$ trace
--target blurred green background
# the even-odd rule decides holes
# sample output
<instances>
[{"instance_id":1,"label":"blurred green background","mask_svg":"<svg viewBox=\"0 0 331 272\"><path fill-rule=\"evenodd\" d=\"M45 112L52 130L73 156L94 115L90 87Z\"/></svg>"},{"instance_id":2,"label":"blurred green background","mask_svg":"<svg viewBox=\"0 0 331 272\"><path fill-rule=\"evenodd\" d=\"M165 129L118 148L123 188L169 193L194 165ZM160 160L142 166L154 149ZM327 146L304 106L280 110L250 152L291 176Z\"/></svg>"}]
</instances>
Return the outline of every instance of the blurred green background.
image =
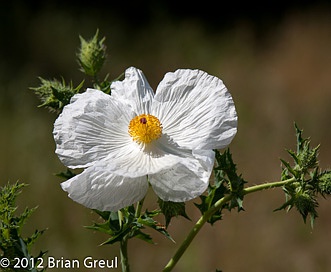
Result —
<instances>
[{"instance_id":1,"label":"blurred green background","mask_svg":"<svg viewBox=\"0 0 331 272\"><path fill-rule=\"evenodd\" d=\"M79 43L78 34L89 39L98 27L102 36L106 36L108 59L102 73L115 78L131 65L142 69L154 90L165 73L180 68L198 68L223 79L233 96L239 116L238 134L231 145L234 160L250 185L280 178L281 167L279 158L288 159L285 148L295 148L294 121L304 130L304 136L311 136L313 146L321 143L320 160L322 168L331 167L331 17L330 6L327 1L296 1L292 2L272 1L264 6L253 2L218 4L207 0L197 4L188 2L182 6L174 1L121 2L95 1L78 5L65 1L1 1L0 12L0 185L19 180L30 185L19 198L20 208L39 206L26 228L27 235L36 229L48 229L35 246L35 250L49 250L48 256L81 259L89 255L96 259L111 259L119 255L117 245L98 247L107 237L82 228L97 219L89 210L71 201L59 187L60 179L53 174L65 170L54 153L55 147L52 136L53 123L57 115L36 107L40 103L29 87L39 86L38 76L49 79L62 77L78 86L82 78L75 57ZM213 271L217 268L226 271L331 271L330 249L331 237L331 199L320 199L319 215L314 230L304 224L296 211L272 213L285 199L280 188L247 196L244 203L246 211L239 214L235 212L224 214L224 220L212 227L206 225L173 271ZM138 240L130 240L129 255L133 271L160 271L178 247L159 235L150 231L158 245L150 245ZM193 222L180 218L172 220L169 230L179 245L199 215L192 203L187 203L188 213ZM149 209L156 208L155 197L151 192L147 198Z\"/></svg>"}]
</instances>

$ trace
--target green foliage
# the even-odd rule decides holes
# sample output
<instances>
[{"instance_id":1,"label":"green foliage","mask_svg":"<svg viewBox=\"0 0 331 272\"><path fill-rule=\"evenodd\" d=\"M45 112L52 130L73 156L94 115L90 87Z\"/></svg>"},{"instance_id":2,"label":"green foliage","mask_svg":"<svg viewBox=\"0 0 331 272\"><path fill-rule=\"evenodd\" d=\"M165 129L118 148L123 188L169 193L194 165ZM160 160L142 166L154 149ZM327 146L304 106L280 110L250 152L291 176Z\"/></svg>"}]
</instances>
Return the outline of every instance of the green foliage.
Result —
<instances>
[{"instance_id":1,"label":"green foliage","mask_svg":"<svg viewBox=\"0 0 331 272\"><path fill-rule=\"evenodd\" d=\"M0 258L7 258L11 261L11 265L3 271L44 271L35 269L39 257L44 256L45 252L40 252L38 256L36 257L31 256L30 251L31 247L43 232L43 231L36 230L30 237L24 239L21 235L23 226L24 226L27 220L35 210L37 208L30 209L26 208L19 216L15 215L17 210L16 201L17 196L22 192L22 188L27 185L16 183L13 185L7 185L1 188L0 195L0 249L1 253ZM22 259L24 257L29 260L34 259L34 268L31 263L27 269L13 269L14 258L18 258Z\"/></svg>"},{"instance_id":2,"label":"green foliage","mask_svg":"<svg viewBox=\"0 0 331 272\"><path fill-rule=\"evenodd\" d=\"M154 230L163 235L172 241L173 240L169 233L166 231L166 227L153 219L162 212L159 210L155 210L151 212L147 211L141 215L137 215L137 212L133 205L132 205L117 212L113 212L93 210L102 218L103 222L101 223L95 223L91 226L87 226L86 228L105 233L111 236L111 237L102 243L102 245L111 244L135 237L140 239L149 243L153 243L152 237L148 234L142 231L147 227Z\"/></svg>"},{"instance_id":3,"label":"green foliage","mask_svg":"<svg viewBox=\"0 0 331 272\"><path fill-rule=\"evenodd\" d=\"M288 162L281 159L284 166L281 177L282 180L286 180L291 178L295 178L295 182L288 183L283 187L286 197L286 202L280 207L277 210L285 209L290 210L295 207L303 217L304 223L309 215L310 217L312 228L315 220L317 218L318 214L316 210L318 206L317 198L319 193L323 196L330 195L331 191L331 171L320 171L318 163L318 151L320 146L313 148L310 147L310 139L302 137L302 131L295 125L297 144L297 151L287 150L288 154L292 157L293 161L292 165Z\"/></svg>"},{"instance_id":4,"label":"green foliage","mask_svg":"<svg viewBox=\"0 0 331 272\"><path fill-rule=\"evenodd\" d=\"M214 224L217 221L222 219L222 215L221 212L223 208L227 208L229 211L236 207L239 212L243 210L243 201L244 193L243 195L244 184L247 182L241 177L243 176L237 174L237 168L232 159L232 156L229 149L227 149L222 154L217 150L215 150L215 156L214 179L214 184L210 184L208 188L207 195L200 196L201 202L200 204L195 204L203 214L207 211L218 201L227 195L231 195L231 200L224 205L220 208L219 212L213 214L208 221L210 224Z\"/></svg>"}]
</instances>

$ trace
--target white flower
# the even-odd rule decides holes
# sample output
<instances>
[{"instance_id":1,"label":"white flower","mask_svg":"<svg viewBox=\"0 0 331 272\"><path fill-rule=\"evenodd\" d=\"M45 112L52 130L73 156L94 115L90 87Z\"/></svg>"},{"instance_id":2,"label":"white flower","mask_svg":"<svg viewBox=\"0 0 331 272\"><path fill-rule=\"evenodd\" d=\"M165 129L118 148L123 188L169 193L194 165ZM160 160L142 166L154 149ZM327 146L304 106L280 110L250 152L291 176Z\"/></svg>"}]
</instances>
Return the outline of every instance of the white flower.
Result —
<instances>
[{"instance_id":1,"label":"white flower","mask_svg":"<svg viewBox=\"0 0 331 272\"><path fill-rule=\"evenodd\" d=\"M92 209L115 211L141 200L145 195L150 183L157 195L165 201L182 202L192 199L202 194L207 189L214 161L214 153L211 149L220 149L229 145L237 130L237 116L233 101L223 82L219 79L199 70L178 70L173 73L167 73L158 86L155 95L141 71L132 67L126 70L124 80L111 83L111 96L97 90L89 89L84 93L75 95L55 122L53 132L56 145L56 152L63 164L70 168L86 168L83 172L61 184L63 188L74 201Z\"/></svg>"}]
</instances>

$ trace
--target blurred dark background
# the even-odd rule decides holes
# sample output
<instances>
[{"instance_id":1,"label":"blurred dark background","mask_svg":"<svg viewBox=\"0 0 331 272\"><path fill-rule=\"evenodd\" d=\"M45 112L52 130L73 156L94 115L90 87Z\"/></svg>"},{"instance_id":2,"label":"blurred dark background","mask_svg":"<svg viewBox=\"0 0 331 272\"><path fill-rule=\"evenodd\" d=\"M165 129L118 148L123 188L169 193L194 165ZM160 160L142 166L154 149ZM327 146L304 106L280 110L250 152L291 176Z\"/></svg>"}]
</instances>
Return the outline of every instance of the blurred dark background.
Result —
<instances>
[{"instance_id":1,"label":"blurred dark background","mask_svg":"<svg viewBox=\"0 0 331 272\"><path fill-rule=\"evenodd\" d=\"M203 1L198 3L173 1L92 1L78 4L67 1L8 1L0 3L0 185L19 180L29 184L19 199L20 208L39 206L26 229L27 235L36 229L49 228L34 248L49 250L48 256L82 259L87 256L110 259L119 255L117 246L97 247L107 237L82 228L97 219L89 210L69 200L58 184L62 181L53 174L65 170L54 153L55 147L52 136L53 123L57 115L36 107L40 103L29 88L39 86L38 76L49 79L62 77L76 85L83 79L75 57L79 43L79 35L90 39L98 28L101 36L106 36L108 60L101 74L115 78L131 65L143 70L153 89L167 72L182 68L198 68L223 79L233 96L239 116L238 134L230 147L239 170L250 185L272 180L279 180L281 171L280 158L288 159L284 148L295 148L294 121L304 130L304 136L311 136L313 146L321 143L320 158L322 168L331 167L331 106L331 4L327 1L302 1L228 2ZM279 189L247 196L244 203L246 211L242 213L225 213L224 220L212 227L206 226L183 257L175 271L213 271L217 268L226 271L331 271L329 245L331 241L331 200L320 199L319 215L314 230L304 224L296 211L272 213L284 202L283 192ZM160 271L178 247L151 231L158 245L149 245L139 241L130 241L129 250L133 271ZM193 224L185 219L173 219L169 230L179 245ZM193 222L200 216L191 203L187 203L188 213ZM151 192L147 199L149 209L156 208L155 198Z\"/></svg>"}]
</instances>

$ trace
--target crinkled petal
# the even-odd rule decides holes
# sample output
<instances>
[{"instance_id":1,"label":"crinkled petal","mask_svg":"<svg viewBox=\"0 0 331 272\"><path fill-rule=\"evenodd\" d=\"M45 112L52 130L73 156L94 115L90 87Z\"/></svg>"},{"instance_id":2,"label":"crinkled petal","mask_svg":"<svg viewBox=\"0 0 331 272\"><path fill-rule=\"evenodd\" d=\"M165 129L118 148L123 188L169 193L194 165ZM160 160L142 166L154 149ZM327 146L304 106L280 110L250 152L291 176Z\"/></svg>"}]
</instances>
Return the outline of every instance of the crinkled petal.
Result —
<instances>
[{"instance_id":1,"label":"crinkled petal","mask_svg":"<svg viewBox=\"0 0 331 272\"><path fill-rule=\"evenodd\" d=\"M70 104L64 107L63 111L55 122L53 133L56 144L56 152L63 164L72 168L83 167L87 167L104 158L110 155L118 156L122 149L130 144L132 140L128 133L128 125L134 114L131 110L119 101L115 100L110 96L98 90L88 89L85 93L75 95Z\"/></svg>"},{"instance_id":2,"label":"crinkled petal","mask_svg":"<svg viewBox=\"0 0 331 272\"><path fill-rule=\"evenodd\" d=\"M116 81L111 84L111 93L113 97L124 102L130 106L137 116L144 113L149 115L151 102L153 98L154 93L142 71L133 67L129 67L125 72L125 79L122 81Z\"/></svg>"},{"instance_id":3,"label":"crinkled petal","mask_svg":"<svg viewBox=\"0 0 331 272\"><path fill-rule=\"evenodd\" d=\"M180 150L178 146L173 144L164 134L162 137L155 141L149 144L138 144L133 141L127 146L120 151L123 152L114 157L110 154L107 158L107 160L117 164L119 166L113 170L115 174L130 177L134 177L153 174L157 174L159 172L164 169L168 169L172 167L184 159L182 158L191 152L190 151L185 153L181 150Z\"/></svg>"},{"instance_id":4,"label":"crinkled petal","mask_svg":"<svg viewBox=\"0 0 331 272\"><path fill-rule=\"evenodd\" d=\"M115 211L135 203L144 197L148 189L148 184L146 176L137 177L133 178L117 175L112 171L116 166L112 165L110 161L101 161L88 168L78 175L61 184L63 190L68 192L68 196L77 202L89 208L104 211Z\"/></svg>"},{"instance_id":5,"label":"crinkled petal","mask_svg":"<svg viewBox=\"0 0 331 272\"><path fill-rule=\"evenodd\" d=\"M152 114L158 117L163 126L163 132L170 136L177 144L185 148L192 149L218 149L226 147L231 141L235 135L237 130L237 116L234 104L231 96L227 89L221 80L202 71L185 69L186 70L178 70L173 73L167 73L157 88L152 107Z\"/></svg>"},{"instance_id":6,"label":"crinkled petal","mask_svg":"<svg viewBox=\"0 0 331 272\"><path fill-rule=\"evenodd\" d=\"M214 162L214 152L210 150L194 150L190 157L187 153L180 162L169 168L165 169L154 175L149 175L150 182L156 194L165 201L182 202L192 199L202 194L207 189Z\"/></svg>"}]
</instances>

